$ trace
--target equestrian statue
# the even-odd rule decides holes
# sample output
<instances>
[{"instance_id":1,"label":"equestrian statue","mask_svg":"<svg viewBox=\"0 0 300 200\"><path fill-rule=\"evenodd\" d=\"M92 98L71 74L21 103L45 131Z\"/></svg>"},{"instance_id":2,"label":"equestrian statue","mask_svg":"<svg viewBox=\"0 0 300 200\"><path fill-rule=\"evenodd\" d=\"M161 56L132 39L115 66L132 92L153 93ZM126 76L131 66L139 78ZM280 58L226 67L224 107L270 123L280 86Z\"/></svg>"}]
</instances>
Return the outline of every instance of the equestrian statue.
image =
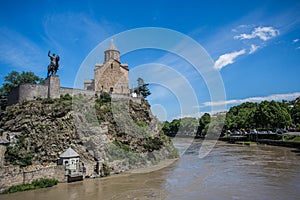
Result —
<instances>
[{"instance_id":1,"label":"equestrian statue","mask_svg":"<svg viewBox=\"0 0 300 200\"><path fill-rule=\"evenodd\" d=\"M50 49L48 52L48 57L50 57L50 64L48 66L48 70L47 77L51 76L56 74L58 70L60 57L58 56L60 55L55 55L55 54L54 52L51 56L50 53Z\"/></svg>"}]
</instances>

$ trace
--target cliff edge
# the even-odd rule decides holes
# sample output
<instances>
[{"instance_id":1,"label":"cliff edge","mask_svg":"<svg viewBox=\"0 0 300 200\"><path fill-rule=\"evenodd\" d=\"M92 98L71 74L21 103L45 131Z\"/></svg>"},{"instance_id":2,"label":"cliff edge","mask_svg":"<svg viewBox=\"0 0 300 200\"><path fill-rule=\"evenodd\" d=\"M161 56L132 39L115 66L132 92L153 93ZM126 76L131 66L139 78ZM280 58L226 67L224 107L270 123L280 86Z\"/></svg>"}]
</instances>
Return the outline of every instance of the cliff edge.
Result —
<instances>
[{"instance_id":1,"label":"cliff edge","mask_svg":"<svg viewBox=\"0 0 300 200\"><path fill-rule=\"evenodd\" d=\"M112 99L108 94L92 97L85 97L82 95L72 97L68 94L56 99L39 99L32 101L27 101L7 107L5 111L1 113L0 127L2 128L2 139L8 140L9 143L2 152L0 166L7 166L16 165L27 168L34 168L37 166L43 166L56 165L59 155L71 146L80 156L80 160L86 168L86 176L103 176L112 173L117 173L131 169L150 166L164 159L174 158L178 156L177 152L170 139L166 137L160 129L158 120L151 113L150 106L146 100L141 99L137 102L130 98L122 98Z\"/></svg>"}]
</instances>

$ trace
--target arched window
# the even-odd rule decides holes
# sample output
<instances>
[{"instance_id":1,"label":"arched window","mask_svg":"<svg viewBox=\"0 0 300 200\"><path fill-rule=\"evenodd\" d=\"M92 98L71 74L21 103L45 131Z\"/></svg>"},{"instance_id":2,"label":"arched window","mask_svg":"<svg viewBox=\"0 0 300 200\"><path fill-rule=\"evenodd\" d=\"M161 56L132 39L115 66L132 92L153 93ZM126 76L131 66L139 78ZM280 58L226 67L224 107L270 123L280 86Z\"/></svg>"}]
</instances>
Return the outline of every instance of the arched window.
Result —
<instances>
[{"instance_id":1,"label":"arched window","mask_svg":"<svg viewBox=\"0 0 300 200\"><path fill-rule=\"evenodd\" d=\"M113 69L113 63L111 63L111 69Z\"/></svg>"},{"instance_id":2,"label":"arched window","mask_svg":"<svg viewBox=\"0 0 300 200\"><path fill-rule=\"evenodd\" d=\"M114 93L113 92L113 87L111 87L110 90L110 94Z\"/></svg>"}]
</instances>

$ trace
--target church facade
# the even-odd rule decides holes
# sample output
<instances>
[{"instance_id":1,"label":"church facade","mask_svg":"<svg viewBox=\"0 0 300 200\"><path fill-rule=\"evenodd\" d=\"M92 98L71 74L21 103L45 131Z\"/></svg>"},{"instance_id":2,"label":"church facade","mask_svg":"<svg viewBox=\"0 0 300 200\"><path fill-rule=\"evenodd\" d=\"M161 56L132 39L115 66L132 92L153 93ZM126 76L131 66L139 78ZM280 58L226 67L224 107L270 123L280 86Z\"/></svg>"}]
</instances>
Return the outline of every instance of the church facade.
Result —
<instances>
[{"instance_id":1,"label":"church facade","mask_svg":"<svg viewBox=\"0 0 300 200\"><path fill-rule=\"evenodd\" d=\"M129 84L128 71L129 73L128 64L120 63L120 53L117 49L113 43L109 47L104 53L104 63L96 63L94 71L94 80L86 80L84 83L84 88L87 90L93 90L96 92L106 92L112 94L129 95L130 92L129 88Z\"/></svg>"}]
</instances>

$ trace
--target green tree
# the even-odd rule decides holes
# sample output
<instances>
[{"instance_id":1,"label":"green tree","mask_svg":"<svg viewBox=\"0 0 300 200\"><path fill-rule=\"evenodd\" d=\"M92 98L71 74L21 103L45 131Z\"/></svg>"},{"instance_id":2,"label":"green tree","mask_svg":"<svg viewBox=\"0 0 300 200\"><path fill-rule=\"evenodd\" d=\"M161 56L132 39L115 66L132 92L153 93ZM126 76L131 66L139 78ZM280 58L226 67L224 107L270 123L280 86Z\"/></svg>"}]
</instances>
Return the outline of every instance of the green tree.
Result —
<instances>
[{"instance_id":1,"label":"green tree","mask_svg":"<svg viewBox=\"0 0 300 200\"><path fill-rule=\"evenodd\" d=\"M164 132L164 134L169 136L172 137L176 136L177 133L179 129L181 121L181 119L175 119L173 120L172 121L172 122L165 121L167 122L165 122L163 127L162 129Z\"/></svg>"},{"instance_id":2,"label":"green tree","mask_svg":"<svg viewBox=\"0 0 300 200\"><path fill-rule=\"evenodd\" d=\"M255 114L257 107L257 103L247 102L240 105L231 107L229 111L228 113L227 111L225 123L224 125L227 130L245 129L250 128L255 126L254 114Z\"/></svg>"},{"instance_id":3,"label":"green tree","mask_svg":"<svg viewBox=\"0 0 300 200\"><path fill-rule=\"evenodd\" d=\"M297 126L297 130L300 131L300 99L297 100L297 98L292 105L291 112L291 116L293 124L295 124Z\"/></svg>"},{"instance_id":4,"label":"green tree","mask_svg":"<svg viewBox=\"0 0 300 200\"><path fill-rule=\"evenodd\" d=\"M139 78L137 79L138 83L137 93L141 94L144 98L145 98L151 94L150 90L148 89L148 85L150 85L143 82L145 81L141 78Z\"/></svg>"},{"instance_id":5,"label":"green tree","mask_svg":"<svg viewBox=\"0 0 300 200\"><path fill-rule=\"evenodd\" d=\"M25 72L23 71L20 75L20 73L16 71L13 71L3 78L5 82L0 89L0 95L6 96L12 89L22 84L29 83L34 84L38 84L43 82L43 79L37 76L32 72Z\"/></svg>"},{"instance_id":6,"label":"green tree","mask_svg":"<svg viewBox=\"0 0 300 200\"><path fill-rule=\"evenodd\" d=\"M292 121L291 117L286 107L281 105L280 103L274 101L268 102L269 101L264 101L259 104L259 105L254 116L256 121L256 124L261 128L270 128L274 129L279 128L284 128L287 126L291 125Z\"/></svg>"},{"instance_id":7,"label":"green tree","mask_svg":"<svg viewBox=\"0 0 300 200\"><path fill-rule=\"evenodd\" d=\"M226 117L225 113L218 113L213 115L212 115L210 120L209 129L209 130L205 136L207 138L214 139L218 139L219 136L222 131L223 131L225 118Z\"/></svg>"},{"instance_id":8,"label":"green tree","mask_svg":"<svg viewBox=\"0 0 300 200\"><path fill-rule=\"evenodd\" d=\"M206 113L199 119L199 124L197 134L199 136L205 136L207 133L209 125L211 121L211 117L210 114Z\"/></svg>"},{"instance_id":9,"label":"green tree","mask_svg":"<svg viewBox=\"0 0 300 200\"><path fill-rule=\"evenodd\" d=\"M191 136L196 136L197 131L199 124L198 120L196 118L190 117L185 117L180 120L180 126L178 126L179 130L178 134L182 135Z\"/></svg>"}]
</instances>

